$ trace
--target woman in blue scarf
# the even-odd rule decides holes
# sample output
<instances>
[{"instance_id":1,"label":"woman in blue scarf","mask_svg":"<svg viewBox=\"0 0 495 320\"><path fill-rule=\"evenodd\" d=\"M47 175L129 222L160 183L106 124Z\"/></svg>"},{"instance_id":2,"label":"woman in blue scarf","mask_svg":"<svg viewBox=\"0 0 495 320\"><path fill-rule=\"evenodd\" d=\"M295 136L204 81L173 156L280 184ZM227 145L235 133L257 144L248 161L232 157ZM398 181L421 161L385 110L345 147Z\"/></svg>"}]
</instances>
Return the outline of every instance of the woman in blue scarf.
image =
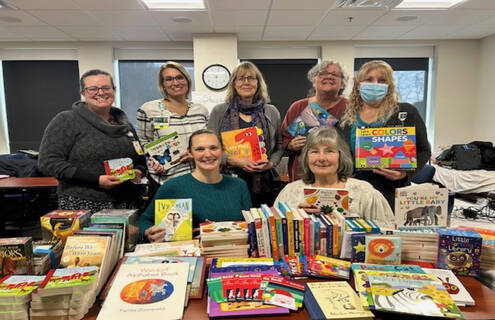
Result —
<instances>
[{"instance_id":1,"label":"woman in blue scarf","mask_svg":"<svg viewBox=\"0 0 495 320\"><path fill-rule=\"evenodd\" d=\"M250 190L253 205L257 207L264 202L271 206L278 192L274 187L278 179L275 168L279 163L283 153L282 140L280 129L281 122L279 110L269 103L269 97L267 87L262 75L258 68L252 63L246 61L237 66L233 71L227 89L226 102L215 106L211 113L208 128L219 135L226 131L255 127L262 129L267 158L257 161L252 161L249 157L241 158L225 157L224 163L231 173L243 179L247 183Z\"/></svg>"}]
</instances>

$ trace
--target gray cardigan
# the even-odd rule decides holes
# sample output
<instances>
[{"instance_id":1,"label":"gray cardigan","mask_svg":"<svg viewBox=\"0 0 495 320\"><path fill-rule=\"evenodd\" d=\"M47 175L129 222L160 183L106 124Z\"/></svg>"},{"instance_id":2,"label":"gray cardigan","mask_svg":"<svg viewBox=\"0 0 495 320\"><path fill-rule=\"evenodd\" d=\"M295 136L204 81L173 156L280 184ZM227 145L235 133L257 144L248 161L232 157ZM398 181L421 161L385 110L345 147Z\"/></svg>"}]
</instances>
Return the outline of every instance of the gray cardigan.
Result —
<instances>
[{"instance_id":1,"label":"gray cardigan","mask_svg":"<svg viewBox=\"0 0 495 320\"><path fill-rule=\"evenodd\" d=\"M277 167L283 154L282 138L280 129L281 123L281 119L279 111L274 105L268 104L264 104L265 114L267 121L270 134L270 146L267 146L267 155L269 160ZM215 106L211 112L207 128L220 135L225 113L230 105L226 103L222 103Z\"/></svg>"}]
</instances>

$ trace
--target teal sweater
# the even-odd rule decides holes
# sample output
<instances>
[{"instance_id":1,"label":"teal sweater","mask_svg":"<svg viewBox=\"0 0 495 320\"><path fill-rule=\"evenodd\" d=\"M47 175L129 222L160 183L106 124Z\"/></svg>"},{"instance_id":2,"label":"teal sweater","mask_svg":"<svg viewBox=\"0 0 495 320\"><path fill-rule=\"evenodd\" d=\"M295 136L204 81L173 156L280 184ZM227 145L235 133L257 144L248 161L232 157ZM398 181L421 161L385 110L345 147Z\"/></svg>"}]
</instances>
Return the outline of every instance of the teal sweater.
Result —
<instances>
[{"instance_id":1,"label":"teal sweater","mask_svg":"<svg viewBox=\"0 0 495 320\"><path fill-rule=\"evenodd\" d=\"M166 181L159 189L150 204L139 219L139 234L143 239L145 230L154 225L155 199L177 199L192 198L193 226L197 227L199 224L207 219L211 221L224 221L243 220L243 218L241 210L249 210L252 204L249 191L246 184L243 180L226 175L223 175L221 182L214 184L209 184L201 182L196 179L190 173Z\"/></svg>"}]
</instances>

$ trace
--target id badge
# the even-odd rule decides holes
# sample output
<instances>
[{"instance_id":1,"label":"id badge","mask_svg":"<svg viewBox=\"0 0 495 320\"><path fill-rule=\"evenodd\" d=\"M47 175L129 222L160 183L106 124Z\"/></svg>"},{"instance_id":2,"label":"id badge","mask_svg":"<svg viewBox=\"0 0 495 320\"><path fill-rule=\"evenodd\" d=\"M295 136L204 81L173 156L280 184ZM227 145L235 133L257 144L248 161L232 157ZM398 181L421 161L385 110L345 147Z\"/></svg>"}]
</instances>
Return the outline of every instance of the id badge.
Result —
<instances>
[{"instance_id":1,"label":"id badge","mask_svg":"<svg viewBox=\"0 0 495 320\"><path fill-rule=\"evenodd\" d=\"M169 127L169 117L167 116L165 117L155 117L153 120L153 128L158 130L160 129L164 129Z\"/></svg>"},{"instance_id":2,"label":"id badge","mask_svg":"<svg viewBox=\"0 0 495 320\"><path fill-rule=\"evenodd\" d=\"M133 145L135 150L138 155L143 155L144 153L142 148L139 142L139 141L134 140L136 141L133 141Z\"/></svg>"}]
</instances>

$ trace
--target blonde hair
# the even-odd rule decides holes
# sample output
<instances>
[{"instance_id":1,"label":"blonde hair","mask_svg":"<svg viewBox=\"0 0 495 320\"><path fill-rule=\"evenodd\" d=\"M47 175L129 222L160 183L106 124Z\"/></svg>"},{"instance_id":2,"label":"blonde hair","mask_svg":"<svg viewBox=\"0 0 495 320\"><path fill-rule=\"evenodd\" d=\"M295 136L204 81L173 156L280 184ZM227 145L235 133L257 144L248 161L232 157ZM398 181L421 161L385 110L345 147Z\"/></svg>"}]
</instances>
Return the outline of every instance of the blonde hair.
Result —
<instances>
[{"instance_id":1,"label":"blonde hair","mask_svg":"<svg viewBox=\"0 0 495 320\"><path fill-rule=\"evenodd\" d=\"M355 123L360 110L363 108L364 102L359 91L360 84L372 70L379 70L384 77L388 86L388 91L386 95L380 103L377 120L388 120L392 114L394 114L398 109L398 94L397 94L393 76L393 70L389 64L384 61L378 60L373 60L362 65L355 78L347 109L340 121L340 126L351 125Z\"/></svg>"},{"instance_id":2,"label":"blonde hair","mask_svg":"<svg viewBox=\"0 0 495 320\"><path fill-rule=\"evenodd\" d=\"M188 89L186 94L186 98L188 97L191 90L191 84L192 80L190 75L184 67L184 66L179 63L172 61L167 61L167 62L163 64L160 68L158 72L158 80L157 82L159 91L166 100L168 96L163 84L164 80L163 71L168 68L172 68L177 70L178 71L186 78L188 85Z\"/></svg>"},{"instance_id":3,"label":"blonde hair","mask_svg":"<svg viewBox=\"0 0 495 320\"><path fill-rule=\"evenodd\" d=\"M270 98L268 94L268 90L262 74L256 66L256 65L248 61L246 61L241 63L233 69L227 88L226 96L225 100L228 105L233 101L234 97L238 95L235 86L235 82L237 78L241 73L252 72L255 76L257 80L257 89L255 93L253 98L253 102L257 101L260 97L266 103L270 102Z\"/></svg>"}]
</instances>

